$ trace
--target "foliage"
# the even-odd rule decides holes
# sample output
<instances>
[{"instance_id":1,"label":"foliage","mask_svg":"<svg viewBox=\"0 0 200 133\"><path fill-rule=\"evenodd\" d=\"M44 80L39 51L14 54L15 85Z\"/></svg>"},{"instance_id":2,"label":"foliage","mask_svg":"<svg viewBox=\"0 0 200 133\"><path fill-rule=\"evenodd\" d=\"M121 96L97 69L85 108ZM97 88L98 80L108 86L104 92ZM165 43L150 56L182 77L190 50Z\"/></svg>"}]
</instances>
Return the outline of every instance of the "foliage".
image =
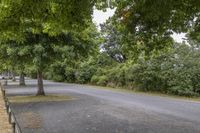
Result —
<instances>
[{"instance_id":1,"label":"foliage","mask_svg":"<svg viewBox=\"0 0 200 133\"><path fill-rule=\"evenodd\" d=\"M200 63L196 60L200 59L200 50L190 46L186 44L174 44L174 47L169 51L155 56L151 56L151 58L147 60L141 56L137 62L138 63L133 63L129 62L121 63L115 62L110 56L106 56L105 53L101 53L96 57L91 57L88 61L80 63L80 67L77 67L77 69L73 69L73 73L77 73L76 80L77 83L90 83L103 86L120 87L131 89L138 89L144 91L153 91L165 93L169 93L177 95L190 96L200 96L200 85L198 81L200 80ZM110 60L112 61L109 63L103 63L102 61L106 62ZM98 61L101 60L101 62Z\"/></svg>"},{"instance_id":2,"label":"foliage","mask_svg":"<svg viewBox=\"0 0 200 133\"><path fill-rule=\"evenodd\" d=\"M92 74L93 76L96 70L94 66L86 62L87 63L81 63L81 65L78 71L77 70L77 75L76 79L77 77L77 82L80 83L87 83L91 80Z\"/></svg>"},{"instance_id":3,"label":"foliage","mask_svg":"<svg viewBox=\"0 0 200 133\"><path fill-rule=\"evenodd\" d=\"M95 55L99 50L98 49L98 44L100 43L100 39L98 37L98 31L97 33L96 28L92 23L92 25L82 32L77 33L77 32L68 33L68 43L67 41L63 48L60 43L56 48L56 53L58 53L58 57L53 63L52 61L50 66L47 66L49 70L46 70L46 78L55 80L56 81L61 81L76 82L76 80L80 82L81 83L85 83L89 81L90 81L90 74L92 74L94 70L92 69L95 69L91 67L94 65L93 61L88 58L90 54L91 55ZM84 61L86 62L81 63L83 59L84 60L88 60L86 59L89 59L88 62ZM78 66L79 70L80 71L75 71L75 70Z\"/></svg>"},{"instance_id":4,"label":"foliage","mask_svg":"<svg viewBox=\"0 0 200 133\"><path fill-rule=\"evenodd\" d=\"M135 76L135 83L139 85L141 89L143 89L146 91L160 91L166 93L170 93L180 95L192 96L199 95L199 83L196 81L199 80L199 71L200 63L196 61L200 59L199 50L200 49L194 49L191 47L184 44L176 46L176 48L172 52L158 56L147 61L142 61L140 62L134 67L133 72Z\"/></svg>"},{"instance_id":5,"label":"foliage","mask_svg":"<svg viewBox=\"0 0 200 133\"><path fill-rule=\"evenodd\" d=\"M197 61L200 59L199 48L200 38L199 31L200 31L199 20L200 2L193 0L176 1L172 0L165 1L155 0L65 0L37 1L25 0L0 0L0 7L0 71L11 70L18 73L24 72L34 77L39 77L40 85L38 90L42 90L42 73L44 73L44 77L51 80L81 83L89 83L106 86L119 87L123 87L131 89L137 88L146 91L156 91L188 96L196 96L200 95L200 63ZM96 27L92 22L92 14L94 8L102 10L106 10L107 7L116 9L115 15L105 23L101 25L101 33L98 32ZM171 36L174 32L179 33L186 32L189 40L189 46L186 44L175 44Z\"/></svg>"},{"instance_id":6,"label":"foliage","mask_svg":"<svg viewBox=\"0 0 200 133\"><path fill-rule=\"evenodd\" d=\"M104 39L104 42L101 47L107 54L118 62L120 63L124 62L128 60L136 61L141 54L147 58L150 56L157 54L160 52L164 52L168 50L172 45L173 44L173 40L170 34L162 35L153 35L153 38L150 33L144 33L145 36L141 35L137 35L133 33L128 30L127 29L124 24L115 22L116 16L115 16L111 18L105 23L106 24L101 25L101 33Z\"/></svg>"},{"instance_id":7,"label":"foliage","mask_svg":"<svg viewBox=\"0 0 200 133\"><path fill-rule=\"evenodd\" d=\"M72 0L67 0L59 1L55 0L49 1L39 1L41 0L34 1L28 0L24 1L18 0L13 1L11 0L2 0L0 8L0 31L4 31L2 35L4 38L15 39L19 40L24 37L24 35L27 30L32 33L37 34L43 33L47 33L50 35L57 35L63 32L63 30L69 30L73 29L80 30L84 29L88 24L89 21L91 21L91 15L93 11L93 7L96 1L84 0L78 0L80 1Z\"/></svg>"},{"instance_id":8,"label":"foliage","mask_svg":"<svg viewBox=\"0 0 200 133\"><path fill-rule=\"evenodd\" d=\"M126 25L128 29L137 35L138 34L145 36L144 32L148 36L149 34L157 36L167 34L173 31L178 33L183 32L187 32L191 25L191 23L195 18L200 16L199 15L200 4L198 1L192 0L177 1L171 0L166 1L154 0L128 0L124 1L116 1L117 5L116 17L121 18L120 22ZM194 22L198 24L198 21Z\"/></svg>"},{"instance_id":9,"label":"foliage","mask_svg":"<svg viewBox=\"0 0 200 133\"><path fill-rule=\"evenodd\" d=\"M1 42L6 43L10 43L10 41L14 41L17 44L22 44L30 50L27 51L31 54L28 56L36 69L38 74L38 95L44 95L43 83L42 79L43 75L43 71L50 65L52 64L57 57L61 57L65 58L64 53L68 51L70 45L70 50L76 52L72 54L77 58L80 58L79 53L83 54L88 51L86 49L91 45L92 39L88 39L92 33L90 31L95 28L91 21L92 19L93 7L101 3L105 5L105 0L91 0L67 0L59 1L55 0L49 1L35 1L27 0L23 1L19 0L14 1L10 0L0 0L0 38ZM62 80L62 76L57 76L57 79ZM93 35L93 39L97 39L94 37ZM11 49L9 52L12 53ZM101 6L103 8L106 6Z\"/></svg>"}]
</instances>

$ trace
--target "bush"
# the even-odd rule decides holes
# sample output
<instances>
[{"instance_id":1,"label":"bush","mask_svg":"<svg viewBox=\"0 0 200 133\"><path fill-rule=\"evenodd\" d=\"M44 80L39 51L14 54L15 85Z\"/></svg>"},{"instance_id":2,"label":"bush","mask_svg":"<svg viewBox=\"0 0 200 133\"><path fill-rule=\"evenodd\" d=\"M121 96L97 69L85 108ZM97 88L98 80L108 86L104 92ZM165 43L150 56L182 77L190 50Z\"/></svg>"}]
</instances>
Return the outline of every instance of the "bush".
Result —
<instances>
[{"instance_id":1,"label":"bush","mask_svg":"<svg viewBox=\"0 0 200 133\"><path fill-rule=\"evenodd\" d=\"M75 74L76 72L73 68L67 67L65 70L65 78L66 76L65 81L70 82L75 82L76 80Z\"/></svg>"},{"instance_id":2,"label":"bush","mask_svg":"<svg viewBox=\"0 0 200 133\"><path fill-rule=\"evenodd\" d=\"M200 95L200 82L199 84L200 78L200 63L195 60L200 60L200 56L196 56L194 59L194 56L200 51L196 49L192 49L191 47L182 45L170 53L166 53L162 55L155 57L151 58L150 60L144 61L139 61L138 64L135 64L132 70L132 72L134 79L135 83L137 83L140 88L141 89L147 91L156 91L178 95L187 96L196 96ZM184 49L183 53L180 51ZM185 51L186 49L187 53L186 55Z\"/></svg>"},{"instance_id":3,"label":"bush","mask_svg":"<svg viewBox=\"0 0 200 133\"><path fill-rule=\"evenodd\" d=\"M91 79L91 83L93 84L97 84L97 83L99 80L98 76L94 75L93 75Z\"/></svg>"},{"instance_id":4,"label":"bush","mask_svg":"<svg viewBox=\"0 0 200 133\"><path fill-rule=\"evenodd\" d=\"M65 80L63 76L58 74L54 75L53 74L52 80L59 82L63 82Z\"/></svg>"},{"instance_id":5,"label":"bush","mask_svg":"<svg viewBox=\"0 0 200 133\"><path fill-rule=\"evenodd\" d=\"M115 67L110 69L109 71L108 69L106 74L108 78L110 85L112 82L112 86L111 84L112 87L114 83L116 85L114 86L121 87L125 86L130 83L127 83L132 80L129 80L130 76L129 71L128 73L129 67L125 65L127 64L119 64L119 65Z\"/></svg>"},{"instance_id":6,"label":"bush","mask_svg":"<svg viewBox=\"0 0 200 133\"><path fill-rule=\"evenodd\" d=\"M76 78L78 83L83 83L81 84L85 83L89 83L90 82L92 77L94 74L96 70L95 66L93 66L89 64L84 64L84 65L80 67L80 68L77 72Z\"/></svg>"},{"instance_id":7,"label":"bush","mask_svg":"<svg viewBox=\"0 0 200 133\"><path fill-rule=\"evenodd\" d=\"M108 77L104 75L105 76L102 76L98 77L98 80L97 85L104 86L106 86L108 82Z\"/></svg>"},{"instance_id":8,"label":"bush","mask_svg":"<svg viewBox=\"0 0 200 133\"><path fill-rule=\"evenodd\" d=\"M102 86L106 86L108 82L108 77L104 75L102 76L98 76L94 75L91 79L91 83L94 84Z\"/></svg>"}]
</instances>

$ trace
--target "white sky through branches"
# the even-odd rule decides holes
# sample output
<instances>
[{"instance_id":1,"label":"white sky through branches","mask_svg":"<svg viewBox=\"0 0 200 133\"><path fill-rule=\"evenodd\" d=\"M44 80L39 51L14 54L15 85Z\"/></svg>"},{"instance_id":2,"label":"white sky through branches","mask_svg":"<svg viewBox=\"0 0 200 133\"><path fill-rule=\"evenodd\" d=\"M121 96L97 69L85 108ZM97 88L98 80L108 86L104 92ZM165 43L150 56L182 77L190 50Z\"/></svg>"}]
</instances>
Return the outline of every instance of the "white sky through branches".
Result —
<instances>
[{"instance_id":1,"label":"white sky through branches","mask_svg":"<svg viewBox=\"0 0 200 133\"><path fill-rule=\"evenodd\" d=\"M95 9L94 11L93 18L93 23L94 21L97 25L98 26L103 23L107 21L106 20L110 17L112 17L115 11L115 9L107 9L107 11L105 12L98 10ZM178 34L174 33L172 36L176 42L177 42L181 43L183 40L184 37L185 39L185 33Z\"/></svg>"}]
</instances>

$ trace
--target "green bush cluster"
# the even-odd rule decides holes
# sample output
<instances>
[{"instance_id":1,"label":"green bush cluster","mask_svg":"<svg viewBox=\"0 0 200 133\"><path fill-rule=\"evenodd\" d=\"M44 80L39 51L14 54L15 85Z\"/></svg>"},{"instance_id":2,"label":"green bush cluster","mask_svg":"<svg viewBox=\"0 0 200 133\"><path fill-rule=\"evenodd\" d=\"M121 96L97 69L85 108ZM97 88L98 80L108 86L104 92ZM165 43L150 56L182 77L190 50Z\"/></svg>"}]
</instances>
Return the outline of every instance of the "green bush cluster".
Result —
<instances>
[{"instance_id":1,"label":"green bush cluster","mask_svg":"<svg viewBox=\"0 0 200 133\"><path fill-rule=\"evenodd\" d=\"M175 50L170 53L161 55L157 57L151 59L147 61L140 61L135 67L132 72L134 76L134 80L136 84L140 87L140 89L147 91L157 91L165 93L171 93L176 95L189 96L199 96L200 94L200 87L199 83L200 79L200 50L184 45L180 45L182 46L178 46Z\"/></svg>"}]
</instances>

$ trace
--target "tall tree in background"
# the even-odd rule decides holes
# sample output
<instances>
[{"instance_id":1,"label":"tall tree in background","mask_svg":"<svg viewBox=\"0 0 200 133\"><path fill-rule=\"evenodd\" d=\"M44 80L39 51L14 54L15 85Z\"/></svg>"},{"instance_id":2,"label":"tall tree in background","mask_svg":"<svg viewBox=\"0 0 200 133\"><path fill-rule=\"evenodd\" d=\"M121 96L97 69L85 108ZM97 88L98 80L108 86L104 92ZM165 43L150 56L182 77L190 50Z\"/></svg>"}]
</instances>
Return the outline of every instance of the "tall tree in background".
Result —
<instances>
[{"instance_id":1,"label":"tall tree in background","mask_svg":"<svg viewBox=\"0 0 200 133\"><path fill-rule=\"evenodd\" d=\"M92 56L96 56L99 51L99 44L102 42L96 27L95 25L91 23L90 26L83 31L81 32L69 32L68 35L69 38L67 44L66 42L65 48L61 47L57 47L57 53L60 53L61 58L58 59L51 63L48 70L45 71L45 77L48 79L52 79L56 81L62 81L75 82L75 78L81 73L74 71L79 68L81 64L82 63ZM88 71L89 68L84 68Z\"/></svg>"},{"instance_id":2,"label":"tall tree in background","mask_svg":"<svg viewBox=\"0 0 200 133\"><path fill-rule=\"evenodd\" d=\"M17 44L16 42L10 42L3 45L6 45L7 57L8 55L7 60L10 60L11 65L13 70L15 71L13 72L18 72L19 74L19 85L25 85L25 66L27 62L28 64L28 58L29 53L27 53L26 47L22 47L25 45L21 44Z\"/></svg>"},{"instance_id":3,"label":"tall tree in background","mask_svg":"<svg viewBox=\"0 0 200 133\"><path fill-rule=\"evenodd\" d=\"M0 58L4 61L2 62L7 62L9 70L12 70L13 73L17 72L18 74L19 72L20 77L19 81L19 85L25 85L25 68L28 63L30 64L31 60L30 59L30 55L28 47L21 43L18 43L14 41L9 41L7 42L1 42L0 47L0 52L1 57Z\"/></svg>"},{"instance_id":4,"label":"tall tree in background","mask_svg":"<svg viewBox=\"0 0 200 133\"><path fill-rule=\"evenodd\" d=\"M127 41L125 41L125 34L118 29L117 30L117 25L114 25L112 21L112 18L110 18L107 22L101 25L101 30L102 38L104 38L104 41L101 47L104 52L105 52L112 58L118 62L121 63L126 61L127 57L125 48Z\"/></svg>"}]
</instances>

